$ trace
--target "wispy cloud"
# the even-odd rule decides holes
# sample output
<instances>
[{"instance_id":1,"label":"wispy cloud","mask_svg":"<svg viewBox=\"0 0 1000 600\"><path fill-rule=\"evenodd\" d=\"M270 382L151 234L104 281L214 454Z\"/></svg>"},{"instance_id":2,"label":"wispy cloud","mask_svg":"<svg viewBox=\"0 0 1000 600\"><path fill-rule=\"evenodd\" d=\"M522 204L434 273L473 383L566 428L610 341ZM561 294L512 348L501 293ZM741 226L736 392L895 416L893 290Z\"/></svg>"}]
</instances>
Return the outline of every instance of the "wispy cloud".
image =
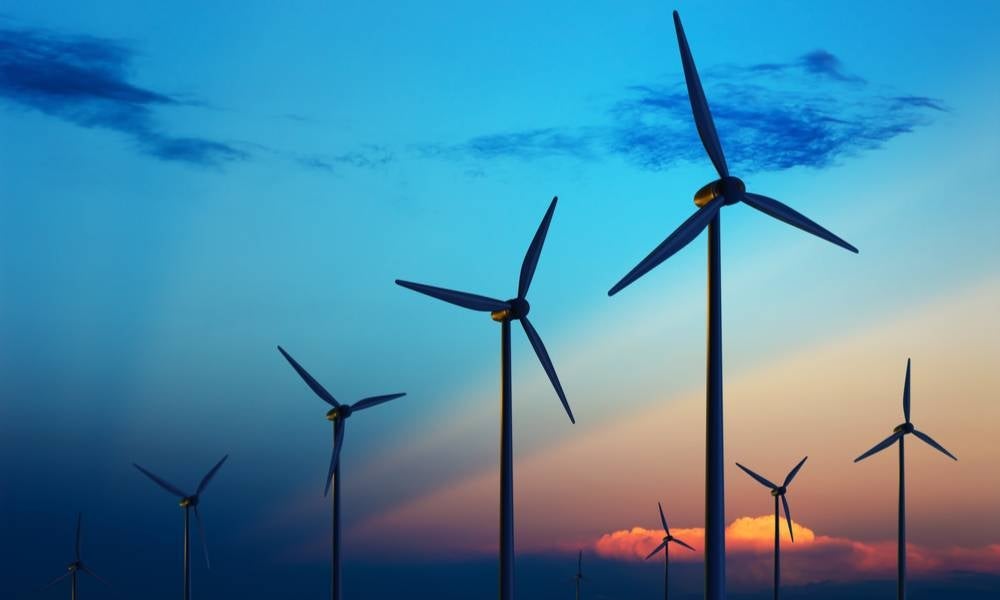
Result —
<instances>
[{"instance_id":1,"label":"wispy cloud","mask_svg":"<svg viewBox=\"0 0 1000 600\"><path fill-rule=\"evenodd\" d=\"M83 127L108 129L129 136L142 152L165 161L177 161L209 166L246 159L248 153L232 144L198 137L178 136L164 131L155 118L154 109L189 104L172 95L137 85L130 78L129 67L134 55L133 49L121 42L89 36L67 35L45 30L18 28L0 21L0 99L15 107L36 110Z\"/></svg>"},{"instance_id":2,"label":"wispy cloud","mask_svg":"<svg viewBox=\"0 0 1000 600\"><path fill-rule=\"evenodd\" d=\"M710 104L730 165L740 172L774 171L799 166L822 168L859 153L881 147L887 141L929 123L933 115L946 110L941 100L915 95L901 95L888 92L847 71L835 54L817 49L789 62L740 66L728 65L703 70L702 75ZM502 158L529 160L547 157L568 157L582 160L615 155L644 170L663 170L680 161L706 160L692 122L684 80L678 75L668 83L637 84L624 89L624 97L606 109L610 123L573 127L545 127L480 135L459 143L424 146L423 155L455 159L488 160Z\"/></svg>"}]
</instances>

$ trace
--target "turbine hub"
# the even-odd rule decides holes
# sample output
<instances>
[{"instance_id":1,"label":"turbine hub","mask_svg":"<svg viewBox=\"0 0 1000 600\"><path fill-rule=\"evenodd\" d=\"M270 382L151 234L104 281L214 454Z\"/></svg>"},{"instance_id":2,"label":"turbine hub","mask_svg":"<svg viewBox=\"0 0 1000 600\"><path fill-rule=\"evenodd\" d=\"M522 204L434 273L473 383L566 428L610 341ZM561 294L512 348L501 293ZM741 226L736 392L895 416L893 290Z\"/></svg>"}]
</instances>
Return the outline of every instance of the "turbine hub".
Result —
<instances>
[{"instance_id":1,"label":"turbine hub","mask_svg":"<svg viewBox=\"0 0 1000 600\"><path fill-rule=\"evenodd\" d=\"M67 566L67 570L71 572L73 572L79 570L81 565L79 561L78 561L71 563Z\"/></svg>"},{"instance_id":2,"label":"turbine hub","mask_svg":"<svg viewBox=\"0 0 1000 600\"><path fill-rule=\"evenodd\" d=\"M784 485L779 487L771 490L771 495L775 497L783 496L786 493L787 489Z\"/></svg>"},{"instance_id":3,"label":"turbine hub","mask_svg":"<svg viewBox=\"0 0 1000 600\"><path fill-rule=\"evenodd\" d=\"M517 320L526 316L530 311L530 303L524 298L515 298L508 300L509 308L491 312L491 317L494 321L501 322L507 320Z\"/></svg>"},{"instance_id":4,"label":"turbine hub","mask_svg":"<svg viewBox=\"0 0 1000 600\"><path fill-rule=\"evenodd\" d=\"M724 196L726 206L741 201L746 190L744 182L740 179L735 177L726 177L714 181L700 188L695 194L694 201L697 206L702 207L706 205L720 196Z\"/></svg>"},{"instance_id":5,"label":"turbine hub","mask_svg":"<svg viewBox=\"0 0 1000 600\"><path fill-rule=\"evenodd\" d=\"M897 433L901 432L904 434L909 434L913 432L915 428L912 423L907 422L899 425L892 430Z\"/></svg>"},{"instance_id":6,"label":"turbine hub","mask_svg":"<svg viewBox=\"0 0 1000 600\"><path fill-rule=\"evenodd\" d=\"M193 495L188 497L182 498L179 503L180 506L185 508L190 507L197 507L199 499L197 495Z\"/></svg>"},{"instance_id":7,"label":"turbine hub","mask_svg":"<svg viewBox=\"0 0 1000 600\"><path fill-rule=\"evenodd\" d=\"M332 422L341 419L347 419L352 413L351 407L346 404L342 404L341 406L333 408L326 413L326 419Z\"/></svg>"}]
</instances>

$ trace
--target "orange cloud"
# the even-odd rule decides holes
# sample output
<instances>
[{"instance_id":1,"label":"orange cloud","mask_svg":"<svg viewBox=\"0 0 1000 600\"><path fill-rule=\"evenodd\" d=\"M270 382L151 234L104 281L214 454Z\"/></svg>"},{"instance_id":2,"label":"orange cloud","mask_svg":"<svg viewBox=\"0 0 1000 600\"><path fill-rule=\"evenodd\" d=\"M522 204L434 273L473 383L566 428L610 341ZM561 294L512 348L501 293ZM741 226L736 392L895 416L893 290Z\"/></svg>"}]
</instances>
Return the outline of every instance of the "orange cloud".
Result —
<instances>
[{"instance_id":1,"label":"orange cloud","mask_svg":"<svg viewBox=\"0 0 1000 600\"><path fill-rule=\"evenodd\" d=\"M650 530L640 527L634 527L630 530L621 530L602 535L594 544L594 551L603 558L632 559L643 559L660 544L664 535L663 530ZM700 528L675 528L670 533L695 548L697 552L692 552L682 547L674 553L676 546L671 547L671 559L676 556L681 560L700 562L702 558L701 550L704 542L704 530Z\"/></svg>"},{"instance_id":2,"label":"orange cloud","mask_svg":"<svg viewBox=\"0 0 1000 600\"><path fill-rule=\"evenodd\" d=\"M816 534L813 530L793 521L796 542L791 544L786 525L782 523L781 533L783 557L782 564L783 580L799 584L851 580L867 576L892 577L896 564L896 541L865 542ZM742 517L735 520L726 528L727 556L734 567L727 571L733 583L760 584L770 580L770 558L773 550L774 516ZM1000 572L1000 544L975 547L931 547L908 543L908 570L916 574L926 574L957 570ZM663 531L634 527L602 535L593 545L595 552L604 559L641 560L661 542ZM698 553L676 548L671 554L671 560L701 562L704 533L703 528L676 528L670 533L695 547Z\"/></svg>"}]
</instances>

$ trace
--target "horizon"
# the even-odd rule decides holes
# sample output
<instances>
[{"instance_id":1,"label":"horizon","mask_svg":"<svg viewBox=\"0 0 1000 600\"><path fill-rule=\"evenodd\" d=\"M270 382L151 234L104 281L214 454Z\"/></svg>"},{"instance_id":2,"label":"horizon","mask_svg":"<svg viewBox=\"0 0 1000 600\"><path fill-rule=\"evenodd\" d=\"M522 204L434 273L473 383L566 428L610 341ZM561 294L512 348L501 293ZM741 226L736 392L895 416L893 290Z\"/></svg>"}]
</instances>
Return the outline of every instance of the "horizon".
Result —
<instances>
[{"instance_id":1,"label":"horizon","mask_svg":"<svg viewBox=\"0 0 1000 600\"><path fill-rule=\"evenodd\" d=\"M131 466L135 462L187 492L224 454L229 456L200 501L212 569L208 570L192 531L194 595L253 598L329 594L330 504L323 491L331 451L327 409L276 350L279 344L341 402L403 391L406 396L352 417L342 454L344 591L348 597L484 598L496 594L498 424L497 322L396 286L397 278L502 298L513 297L524 253L552 197L559 196L531 289L531 318L551 356L577 424L572 424L524 335L512 334L517 596L526 599L572 593L577 551L596 577L583 598L625 598L662 592L662 561L644 559L662 537L655 504L662 501L672 532L697 550L671 549L671 592L681 598L697 596L703 584L705 403L705 235L610 299L607 290L694 211L694 192L717 177L694 128L670 13L679 10L731 170L752 190L786 202L861 249L857 256L741 205L726 208L722 241L727 555L730 598L770 594L774 500L735 463L777 482L804 456L809 457L788 493L796 540L781 525L785 597L885 597L894 590L897 471L889 452L851 462L901 423L904 370L912 358L912 421L959 458L956 464L925 444L909 444L906 461L910 598L983 599L1000 588L1000 452L989 436L999 409L1000 303L1000 209L981 184L1000 162L999 6L971 1L939 13L899 3L642 4L623 12L609 2L585 7L448 3L434 8L377 3L303 4L281 10L253 2L237 12L190 2L158 7L15 3L0 10L0 162L4 185L0 215L0 492L3 590L14 599L62 597L62 585L39 591L71 562L76 514L83 512L83 559L113 586L81 579L82 596L167 598L180 591L181 514L174 500Z\"/></svg>"}]
</instances>

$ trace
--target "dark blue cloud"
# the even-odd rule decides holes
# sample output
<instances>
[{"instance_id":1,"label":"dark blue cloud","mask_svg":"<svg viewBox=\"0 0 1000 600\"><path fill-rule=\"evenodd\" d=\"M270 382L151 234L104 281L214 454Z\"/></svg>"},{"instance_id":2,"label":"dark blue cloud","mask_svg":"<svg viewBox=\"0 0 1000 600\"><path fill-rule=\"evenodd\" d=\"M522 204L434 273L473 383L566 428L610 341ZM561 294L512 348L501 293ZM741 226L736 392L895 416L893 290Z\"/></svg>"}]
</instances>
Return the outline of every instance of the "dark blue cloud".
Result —
<instances>
[{"instance_id":1,"label":"dark blue cloud","mask_svg":"<svg viewBox=\"0 0 1000 600\"><path fill-rule=\"evenodd\" d=\"M914 95L889 94L845 70L838 57L824 50L816 50L787 63L756 64L744 68L731 65L704 70L702 74L711 107L729 164L739 172L775 171L800 166L823 168L865 151L875 149L892 139L928 123L934 114L947 110L940 100ZM608 109L609 124L572 128L543 128L477 136L459 144L424 147L424 156L479 159L565 157L588 159L603 155L619 156L643 170L665 170L679 161L707 160L691 119L691 109L681 75L668 84L646 84L627 87L625 97Z\"/></svg>"},{"instance_id":2,"label":"dark blue cloud","mask_svg":"<svg viewBox=\"0 0 1000 600\"><path fill-rule=\"evenodd\" d=\"M456 149L480 159L491 159L511 154L513 148L521 158L535 158L545 156L567 156L580 159L590 158L594 156L593 140L584 132L576 132L553 128L485 135L472 138Z\"/></svg>"},{"instance_id":3,"label":"dark blue cloud","mask_svg":"<svg viewBox=\"0 0 1000 600\"><path fill-rule=\"evenodd\" d=\"M805 54L794 61L786 63L765 63L748 66L747 71L751 72L775 74L792 71L809 74L842 82L859 83L865 83L864 79L855 75L847 74L844 70L841 62L834 54L822 49L818 49Z\"/></svg>"},{"instance_id":4,"label":"dark blue cloud","mask_svg":"<svg viewBox=\"0 0 1000 600\"><path fill-rule=\"evenodd\" d=\"M16 28L0 21L0 99L15 107L37 110L83 127L109 129L126 135L134 140L141 151L162 160L184 162L202 165L215 165L247 158L246 152L230 144L196 137L173 136L163 131L153 115L154 108L187 104L170 95L138 86L130 81L128 68L135 52L122 43L96 37L64 35L48 31Z\"/></svg>"}]
</instances>

